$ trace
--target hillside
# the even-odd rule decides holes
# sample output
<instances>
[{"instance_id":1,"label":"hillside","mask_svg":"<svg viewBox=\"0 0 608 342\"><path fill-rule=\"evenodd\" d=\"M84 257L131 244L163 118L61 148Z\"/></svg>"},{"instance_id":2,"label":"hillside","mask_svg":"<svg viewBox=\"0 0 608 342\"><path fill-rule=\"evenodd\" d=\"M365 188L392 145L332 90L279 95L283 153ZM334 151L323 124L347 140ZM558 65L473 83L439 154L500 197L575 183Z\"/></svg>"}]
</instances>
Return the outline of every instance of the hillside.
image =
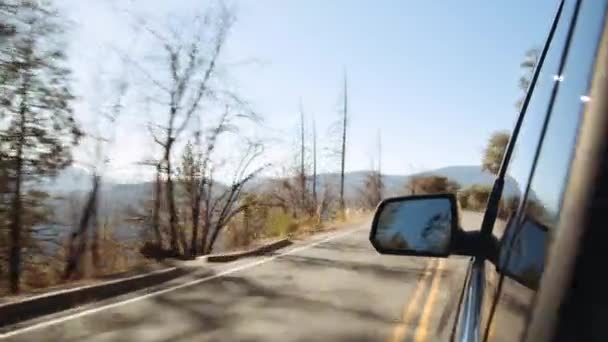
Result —
<instances>
[{"instance_id":1,"label":"hillside","mask_svg":"<svg viewBox=\"0 0 608 342\"><path fill-rule=\"evenodd\" d=\"M464 188L475 184L492 185L494 180L494 175L481 171L480 166L451 166L409 175L383 175L387 196L401 195L405 194L405 186L410 179L417 176L437 175L446 177L457 182ZM111 211L129 206L139 206L146 199L152 198L153 190L153 184L149 182L122 184L110 181L105 181L102 186L102 203L103 211ZM72 167L67 169L51 182L47 182L42 186L47 192L57 195L75 194L82 199L90 187L91 177L86 170ZM345 196L348 201L355 201L359 195L369 171L354 171L345 173ZM273 178L257 178L247 186L246 191L257 192L270 191L281 179ZM318 176L318 188L322 190L325 184L330 184L334 189L338 189L340 177L339 173L323 173ZM513 178L507 178L505 184L505 191L508 196L519 195L518 183ZM224 184L218 183L216 189L224 188Z\"/></svg>"},{"instance_id":2,"label":"hillside","mask_svg":"<svg viewBox=\"0 0 608 342\"><path fill-rule=\"evenodd\" d=\"M91 182L91 176L86 170L78 168L68 168L53 181L43 184L43 188L51 194L53 199L49 201L58 222L68 225L75 220L74 212L79 213L84 205ZM144 202L153 198L154 184L150 182L123 184L109 180L102 183L100 203L100 217L116 217L116 213L122 213L129 208L141 211ZM406 194L405 186L412 177L432 175L445 176L457 182L463 187L479 184L491 186L494 180L494 176L486 172L482 172L480 166L451 166L410 175L383 175L386 190L384 196L393 196ZM348 203L359 204L360 194L369 171L355 171L346 173L345 178L345 198ZM252 181L247 187L245 191L256 192L266 192L277 186L281 179L261 177ZM115 236L123 240L133 238L144 231L125 222L115 229ZM318 186L321 190L326 184L330 184L337 193L339 185L340 175L336 173L325 173L318 176ZM512 178L507 178L505 186L505 190L508 196L519 194L518 185ZM59 237L64 238L69 231L67 227L57 226ZM220 192L226 185L219 183L214 187ZM64 199L71 198L71 202Z\"/></svg>"},{"instance_id":3,"label":"hillside","mask_svg":"<svg viewBox=\"0 0 608 342\"><path fill-rule=\"evenodd\" d=\"M474 184L492 186L495 178L493 174L482 171L480 166L470 165L466 166L452 166L431 170L409 175L383 175L383 179L386 191L386 196L393 196L405 194L405 186L412 177L434 175L446 177L460 184L463 189ZM349 200L355 200L358 196L370 171L354 171L345 173L345 197ZM249 191L267 191L274 186L279 181L275 178L257 178L248 188ZM340 178L340 173L323 173L318 176L318 186L320 190L327 184L331 185L336 189L338 189ZM519 187L516 181L512 178L508 177L505 182L504 192L508 196L520 195Z\"/></svg>"}]
</instances>

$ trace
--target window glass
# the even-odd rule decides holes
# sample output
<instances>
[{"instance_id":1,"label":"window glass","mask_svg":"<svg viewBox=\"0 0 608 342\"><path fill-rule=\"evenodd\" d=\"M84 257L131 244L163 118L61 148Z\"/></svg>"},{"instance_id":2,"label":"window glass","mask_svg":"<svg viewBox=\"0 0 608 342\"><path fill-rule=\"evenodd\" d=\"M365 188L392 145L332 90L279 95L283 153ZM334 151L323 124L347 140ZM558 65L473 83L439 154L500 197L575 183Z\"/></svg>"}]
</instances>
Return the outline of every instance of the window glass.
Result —
<instances>
[{"instance_id":1,"label":"window glass","mask_svg":"<svg viewBox=\"0 0 608 342\"><path fill-rule=\"evenodd\" d=\"M607 1L582 1L581 9L563 74L558 76L560 87L547 123L547 127L529 187L524 209L510 227L502 242L500 266L504 280L499 302L490 331L494 331L494 340L516 340L521 338L531 309L533 296L546 262L545 255L550 237L558 224L559 212L577 138L577 134L586 103L590 100L587 95L595 62L596 48L602 31Z\"/></svg>"},{"instance_id":2,"label":"window glass","mask_svg":"<svg viewBox=\"0 0 608 342\"><path fill-rule=\"evenodd\" d=\"M516 211L521 198L526 190L545 117L551 93L556 84L555 77L558 71L560 55L565 43L568 25L573 9L572 2L564 7L562 15L543 65L521 126L507 170L504 189L501 199L501 208L492 233L499 239L504 233L507 221Z\"/></svg>"},{"instance_id":3,"label":"window glass","mask_svg":"<svg viewBox=\"0 0 608 342\"><path fill-rule=\"evenodd\" d=\"M499 211L492 232L499 242L507 227L516 218L515 214L519 204L521 196L525 193L534 160L534 155L539 142L543 123L545 118L551 92L555 84L554 75L558 72L560 54L564 48L568 26L573 13L573 4L566 4L563 10L538 78L518 135L511 139L516 139L514 150L507 169L503 193L501 197ZM491 313L493 303L498 294L498 284L501 276L493 265L487 260L486 265L486 290L484 296L484 312L482 324L487 329ZM501 325L498 333L492 336L500 336L508 334Z\"/></svg>"}]
</instances>

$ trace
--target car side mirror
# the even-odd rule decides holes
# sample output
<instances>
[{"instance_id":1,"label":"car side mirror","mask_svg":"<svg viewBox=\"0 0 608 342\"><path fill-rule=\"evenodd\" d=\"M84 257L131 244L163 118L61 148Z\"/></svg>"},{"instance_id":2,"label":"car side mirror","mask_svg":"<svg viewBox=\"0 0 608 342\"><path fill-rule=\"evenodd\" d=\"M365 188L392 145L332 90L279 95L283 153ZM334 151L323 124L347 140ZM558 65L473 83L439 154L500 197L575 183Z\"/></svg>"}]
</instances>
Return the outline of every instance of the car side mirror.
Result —
<instances>
[{"instance_id":1,"label":"car side mirror","mask_svg":"<svg viewBox=\"0 0 608 342\"><path fill-rule=\"evenodd\" d=\"M375 212L370 233L370 242L377 251L384 254L423 256L446 257L450 254L453 239L458 233L458 215L456 197L452 194L437 194L433 195L421 195L389 198L382 201L378 206Z\"/></svg>"}]
</instances>

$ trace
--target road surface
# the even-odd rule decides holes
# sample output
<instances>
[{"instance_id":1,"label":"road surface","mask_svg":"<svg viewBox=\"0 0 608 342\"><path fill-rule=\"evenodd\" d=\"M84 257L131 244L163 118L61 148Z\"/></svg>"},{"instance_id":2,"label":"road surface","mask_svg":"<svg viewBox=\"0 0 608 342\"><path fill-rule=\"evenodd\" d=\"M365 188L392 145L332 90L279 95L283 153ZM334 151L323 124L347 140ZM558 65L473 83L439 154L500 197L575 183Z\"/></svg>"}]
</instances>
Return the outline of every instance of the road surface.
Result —
<instances>
[{"instance_id":1,"label":"road surface","mask_svg":"<svg viewBox=\"0 0 608 342\"><path fill-rule=\"evenodd\" d=\"M314 237L310 240L295 244L270 256L250 258L227 264L200 266L197 274L168 283L161 292L154 294L139 292L32 322L0 337L7 341L237 341L443 341L449 338L469 258L455 256L445 259L378 255L368 242L369 223Z\"/></svg>"}]
</instances>

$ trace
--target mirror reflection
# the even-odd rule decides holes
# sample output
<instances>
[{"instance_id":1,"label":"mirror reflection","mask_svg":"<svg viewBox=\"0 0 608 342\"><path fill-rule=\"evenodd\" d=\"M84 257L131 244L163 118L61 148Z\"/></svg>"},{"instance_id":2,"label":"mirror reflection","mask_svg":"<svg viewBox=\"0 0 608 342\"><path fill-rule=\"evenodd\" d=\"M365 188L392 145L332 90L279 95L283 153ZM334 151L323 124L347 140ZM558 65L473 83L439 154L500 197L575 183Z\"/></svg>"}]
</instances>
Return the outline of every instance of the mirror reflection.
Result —
<instances>
[{"instance_id":1,"label":"mirror reflection","mask_svg":"<svg viewBox=\"0 0 608 342\"><path fill-rule=\"evenodd\" d=\"M452 219L452 211L450 199L445 198L430 198L426 199L406 199L387 203L379 214L376 225L376 230L374 238L377 245L384 249L402 252L408 251L441 255L448 253L451 235Z\"/></svg>"},{"instance_id":2,"label":"mirror reflection","mask_svg":"<svg viewBox=\"0 0 608 342\"><path fill-rule=\"evenodd\" d=\"M543 271L547 244L547 236L548 228L537 220L527 216L519 227L515 226L510 227L504 237L504 241L500 251L500 264L503 271L506 275L518 281L529 288L536 289Z\"/></svg>"}]
</instances>

